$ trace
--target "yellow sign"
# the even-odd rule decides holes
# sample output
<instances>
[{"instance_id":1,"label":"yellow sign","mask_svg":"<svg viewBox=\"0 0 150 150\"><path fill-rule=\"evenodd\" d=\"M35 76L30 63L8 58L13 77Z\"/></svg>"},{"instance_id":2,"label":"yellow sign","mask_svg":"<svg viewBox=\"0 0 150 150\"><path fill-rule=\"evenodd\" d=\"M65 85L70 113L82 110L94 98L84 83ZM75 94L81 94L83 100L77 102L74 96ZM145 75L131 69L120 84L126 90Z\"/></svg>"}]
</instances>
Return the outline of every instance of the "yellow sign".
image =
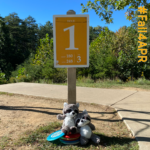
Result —
<instances>
[{"instance_id":1,"label":"yellow sign","mask_svg":"<svg viewBox=\"0 0 150 150\"><path fill-rule=\"evenodd\" d=\"M89 67L89 15L54 15L53 18L53 32L54 40L53 38L54 48L54 67L57 68L63 68L68 67L66 68L73 67Z\"/></svg>"}]
</instances>

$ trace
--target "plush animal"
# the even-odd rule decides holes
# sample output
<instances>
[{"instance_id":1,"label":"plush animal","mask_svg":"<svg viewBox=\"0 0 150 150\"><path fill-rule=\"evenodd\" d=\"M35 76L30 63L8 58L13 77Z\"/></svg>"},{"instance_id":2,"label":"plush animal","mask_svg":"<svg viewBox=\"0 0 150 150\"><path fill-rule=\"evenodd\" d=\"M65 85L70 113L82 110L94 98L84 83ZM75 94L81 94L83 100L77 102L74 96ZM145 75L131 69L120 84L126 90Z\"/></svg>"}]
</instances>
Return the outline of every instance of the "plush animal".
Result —
<instances>
[{"instance_id":1,"label":"plush animal","mask_svg":"<svg viewBox=\"0 0 150 150\"><path fill-rule=\"evenodd\" d=\"M92 130L95 130L95 126L91 123L91 119L86 110L82 111L84 112L78 114L75 118L75 122L76 126L77 127L79 132L80 132L81 138L80 136L80 141L81 145L86 145L89 141L90 138L94 143L98 144L99 142L100 144L100 137L92 133Z\"/></svg>"},{"instance_id":2,"label":"plush animal","mask_svg":"<svg viewBox=\"0 0 150 150\"><path fill-rule=\"evenodd\" d=\"M79 112L79 103L75 104L70 104L64 103L63 114L61 114L57 115L57 119L61 120L65 120L63 122L62 129L61 129L63 133L68 134L69 134L70 131L72 134L77 132L77 127L75 125L74 118Z\"/></svg>"}]
</instances>

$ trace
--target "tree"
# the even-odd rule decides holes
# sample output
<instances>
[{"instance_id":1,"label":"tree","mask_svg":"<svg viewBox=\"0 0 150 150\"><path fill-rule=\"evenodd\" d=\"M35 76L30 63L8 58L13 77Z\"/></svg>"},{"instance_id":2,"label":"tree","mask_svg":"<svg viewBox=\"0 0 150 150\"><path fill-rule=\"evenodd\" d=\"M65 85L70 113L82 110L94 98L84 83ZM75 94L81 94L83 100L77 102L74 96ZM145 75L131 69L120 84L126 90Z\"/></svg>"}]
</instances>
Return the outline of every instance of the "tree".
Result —
<instances>
[{"instance_id":1,"label":"tree","mask_svg":"<svg viewBox=\"0 0 150 150\"><path fill-rule=\"evenodd\" d=\"M42 39L46 37L45 36L48 32L50 39L53 37L53 24L49 21L48 20L44 26L40 25L38 28L38 39Z\"/></svg>"},{"instance_id":2,"label":"tree","mask_svg":"<svg viewBox=\"0 0 150 150\"><path fill-rule=\"evenodd\" d=\"M22 22L22 20L18 17L17 13L14 13L10 14L11 15L5 17L5 23L8 29L10 39L11 39L10 43L11 45L11 49L9 46L9 51L7 55L8 55L9 61L12 65L14 69L16 68L17 64L18 64L22 63L25 59L25 57L23 51L21 47L22 47L21 44L22 46L21 39L22 39L21 36L23 36L19 33L21 33L20 25Z\"/></svg>"},{"instance_id":3,"label":"tree","mask_svg":"<svg viewBox=\"0 0 150 150\"><path fill-rule=\"evenodd\" d=\"M97 15L99 15L99 17L102 17L101 21L105 20L107 24L108 23L113 23L113 18L111 18L112 16L113 10L120 10L125 9L123 8L129 5L130 5L128 11L127 9L128 15L127 14L129 20L130 19L134 16L134 11L130 10L132 9L136 10L141 5L146 7L149 11L150 12L150 5L148 1L149 0L129 0L131 1L127 0L94 0L94 2L88 1L86 5L84 6L81 2L82 9L82 13L87 12L88 12L88 9L94 9ZM150 18L150 14L149 12L148 15L148 19Z\"/></svg>"},{"instance_id":4,"label":"tree","mask_svg":"<svg viewBox=\"0 0 150 150\"><path fill-rule=\"evenodd\" d=\"M27 23L23 21L22 21L20 25L20 48L22 52L22 55L23 53L25 60L28 56L29 58L30 53L32 53L32 50L29 49L30 45L30 40L28 40L32 37L28 37L28 30Z\"/></svg>"},{"instance_id":5,"label":"tree","mask_svg":"<svg viewBox=\"0 0 150 150\"><path fill-rule=\"evenodd\" d=\"M119 77L124 80L130 76L131 76L131 80L134 76L135 78L135 73L137 78L138 71L141 71L141 68L137 69L139 66L138 61L138 57L139 53L137 49L138 41L138 34L136 30L131 27L128 27L128 28L125 26L121 28L114 34L116 35L115 44L116 46L115 51L117 55L118 61L118 67L119 73L120 71Z\"/></svg>"},{"instance_id":6,"label":"tree","mask_svg":"<svg viewBox=\"0 0 150 150\"><path fill-rule=\"evenodd\" d=\"M98 25L99 26L94 27L95 34L98 35L102 32L100 31L102 31L106 28L104 27L102 27Z\"/></svg>"},{"instance_id":7,"label":"tree","mask_svg":"<svg viewBox=\"0 0 150 150\"><path fill-rule=\"evenodd\" d=\"M37 24L35 23L36 21L30 16L24 20L20 19L17 14L18 13L11 13L3 19L3 23L1 20L2 27L3 26L1 29L1 46L3 42L3 47L0 53L1 53L1 64L2 68L6 74L7 78L11 73L11 71L15 70L19 64L23 63L25 60L26 59L29 57L30 53L34 53L36 51L37 43Z\"/></svg>"},{"instance_id":8,"label":"tree","mask_svg":"<svg viewBox=\"0 0 150 150\"><path fill-rule=\"evenodd\" d=\"M46 34L46 38L40 39L40 44L37 49L36 51L35 58L33 60L33 64L39 65L43 67L45 64L48 58L49 59L53 59L53 48L52 50L53 39L50 40L48 33Z\"/></svg>"},{"instance_id":9,"label":"tree","mask_svg":"<svg viewBox=\"0 0 150 150\"><path fill-rule=\"evenodd\" d=\"M9 74L10 76L10 71L13 70L13 66L10 61L11 59L10 55L11 49L11 40L9 36L9 30L4 21L5 21L5 19L1 17L0 18L0 69L3 73L4 72L6 78L8 79Z\"/></svg>"},{"instance_id":10,"label":"tree","mask_svg":"<svg viewBox=\"0 0 150 150\"><path fill-rule=\"evenodd\" d=\"M96 39L91 43L90 48L90 55L89 57L90 61L89 72L94 80L101 78L101 79L107 77L105 78L109 78L113 79L118 73L116 69L117 59L113 50L114 41L115 37L114 33L107 28L105 28L104 31L102 31Z\"/></svg>"},{"instance_id":11,"label":"tree","mask_svg":"<svg viewBox=\"0 0 150 150\"><path fill-rule=\"evenodd\" d=\"M4 37L5 39L4 35L5 37L4 28L5 23L4 22L4 18L0 17L0 48L1 50L4 44Z\"/></svg>"},{"instance_id":12,"label":"tree","mask_svg":"<svg viewBox=\"0 0 150 150\"><path fill-rule=\"evenodd\" d=\"M37 49L34 59L31 61L33 61L33 65L37 65L42 67L41 76L42 78L49 79L53 79L53 82L66 82L67 74L67 69L61 68L54 68L54 64L53 51L53 38L50 39L48 33L46 34L46 38L40 39L40 44Z\"/></svg>"},{"instance_id":13,"label":"tree","mask_svg":"<svg viewBox=\"0 0 150 150\"><path fill-rule=\"evenodd\" d=\"M140 75L142 71L143 72L144 72L145 77L148 78L149 78L150 70L150 66L149 68L150 64L150 52L149 54L150 48L150 20L146 19L148 20L143 22L145 22L145 25L143 26L147 27L147 32L142 32L142 36L143 34L146 38L147 36L147 39L138 39L138 41L143 41L141 42L148 43L146 44L148 45L143 48L147 49L148 53L146 54L147 58L147 61L143 63L144 62L139 62L141 67L142 66L144 65L145 67L141 70ZM139 17L137 16L141 14L140 13L137 9L137 12L136 10L133 18L131 18L131 20L133 23L131 24L131 28L132 26L136 31L140 30L138 28L138 22L143 21L141 17ZM147 10L147 15L146 13L147 17L149 13L150 15L150 10ZM141 33L139 31L137 36L139 37Z\"/></svg>"},{"instance_id":14,"label":"tree","mask_svg":"<svg viewBox=\"0 0 150 150\"><path fill-rule=\"evenodd\" d=\"M101 32L102 30L103 32L103 28L99 26L95 27L90 26L89 29L89 44L95 39L98 37Z\"/></svg>"},{"instance_id":15,"label":"tree","mask_svg":"<svg viewBox=\"0 0 150 150\"><path fill-rule=\"evenodd\" d=\"M89 45L95 38L99 37L95 34L94 29L92 26L89 26Z\"/></svg>"},{"instance_id":16,"label":"tree","mask_svg":"<svg viewBox=\"0 0 150 150\"><path fill-rule=\"evenodd\" d=\"M37 45L38 39L37 34L38 30L38 26L35 19L33 17L29 16L23 21L26 23L27 29L26 37L28 41L28 47L30 51L30 53L34 53L35 55L36 52L36 48L39 46Z\"/></svg>"},{"instance_id":17,"label":"tree","mask_svg":"<svg viewBox=\"0 0 150 150\"><path fill-rule=\"evenodd\" d=\"M121 30L117 36L118 40L118 44L114 45L116 52L116 57L118 57L120 67L124 68L122 73L122 78L126 78L128 76L134 77L133 76L139 77L140 70L147 74L147 78L150 71L150 66L149 68L150 63L149 58L150 58L150 54L149 53L147 54L148 60L144 65L144 63L140 63L136 64L138 60L137 59L139 54L137 54L138 46L138 39L139 33L137 33L138 27L138 21L142 21L140 17L137 15L141 15L137 9L139 8L137 7L143 6L147 9L147 13L144 15L147 15L147 21L145 21L148 33L142 33L148 38L144 40L141 41L148 43L146 47L149 52L150 48L150 20L149 22L150 16L150 5L148 1L148 0L99 0L95 0L94 2L88 1L86 5L81 4L82 8L82 13L87 12L89 8L94 9L97 15L98 15L103 18L100 20L105 20L107 24L108 23L112 23L113 18L111 18L113 13L112 10L121 10L125 7L129 5L128 9L126 13L126 17L127 19L132 21L133 23L130 28L130 29L127 30L127 28L122 29ZM127 31L128 36L132 36L135 38L134 39L130 37L130 39L129 39L125 37L124 38L124 39L119 38L120 33L124 30L125 29L124 36L125 36ZM133 66L132 62L135 62L135 66ZM126 45L126 48L120 44ZM131 45L127 45L128 42ZM135 33L136 35L138 37L135 37ZM124 43L125 41L125 39L127 43ZM118 47L119 44L121 47ZM128 46L128 50L126 49ZM124 76L123 74L124 71Z\"/></svg>"}]
</instances>

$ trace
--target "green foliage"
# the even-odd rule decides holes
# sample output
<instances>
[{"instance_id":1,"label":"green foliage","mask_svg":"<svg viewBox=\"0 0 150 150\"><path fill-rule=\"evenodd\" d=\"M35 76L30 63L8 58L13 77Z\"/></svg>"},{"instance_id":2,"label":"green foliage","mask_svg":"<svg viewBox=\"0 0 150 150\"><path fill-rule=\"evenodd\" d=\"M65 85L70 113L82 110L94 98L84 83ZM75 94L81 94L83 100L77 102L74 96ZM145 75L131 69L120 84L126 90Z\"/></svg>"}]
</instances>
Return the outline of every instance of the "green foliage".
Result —
<instances>
[{"instance_id":1,"label":"green foliage","mask_svg":"<svg viewBox=\"0 0 150 150\"><path fill-rule=\"evenodd\" d=\"M140 55L140 51L138 51L138 34L136 30L132 27L127 27L129 28L123 27L121 28L120 28L118 32L116 32L115 46L116 44L117 46L115 50L117 54L118 52L118 70L120 73L120 75L119 75L121 79L126 80L130 75L132 80L133 77L137 78L140 77L141 72L144 71L148 71L149 62L148 61L144 63L138 63L139 58L137 57Z\"/></svg>"},{"instance_id":2,"label":"green foliage","mask_svg":"<svg viewBox=\"0 0 150 150\"><path fill-rule=\"evenodd\" d=\"M77 78L83 77L83 76L87 77L89 73L89 68L77 68L76 70L76 74Z\"/></svg>"},{"instance_id":3,"label":"green foliage","mask_svg":"<svg viewBox=\"0 0 150 150\"><path fill-rule=\"evenodd\" d=\"M23 77L21 76L24 76L24 81L27 82L39 79L40 77L41 79L41 72L42 68L41 67L37 65L33 65L32 62L33 56L32 54L28 57L29 58L25 60L24 63L21 64L16 67L18 68L14 71L12 71L11 75L10 82L19 82L21 78L21 82L23 79L22 79Z\"/></svg>"},{"instance_id":4,"label":"green foliage","mask_svg":"<svg viewBox=\"0 0 150 150\"><path fill-rule=\"evenodd\" d=\"M47 60L47 61L42 70L42 75L47 79L53 79L54 75L54 66L53 59L51 60Z\"/></svg>"},{"instance_id":5,"label":"green foliage","mask_svg":"<svg viewBox=\"0 0 150 150\"><path fill-rule=\"evenodd\" d=\"M130 4L129 9L127 10L128 12L127 19L131 20L134 15L134 12L131 10L134 9L134 10L138 9L138 7L142 5L143 7L144 5L146 9L147 8L150 12L150 6L148 0L129 0L131 1L127 0L94 0L93 2L89 1L87 1L86 5L83 5L81 2L82 9L82 13L88 12L88 9L93 9L99 17L102 17L101 21L105 20L107 24L108 23L113 23L113 19L112 16L113 10L121 10L123 9ZM148 20L150 17L150 13L148 16Z\"/></svg>"},{"instance_id":6,"label":"green foliage","mask_svg":"<svg viewBox=\"0 0 150 150\"><path fill-rule=\"evenodd\" d=\"M5 74L6 74L6 77L8 80L10 76L12 71L16 70L17 66L24 62L29 56L32 51L34 54L37 44L37 26L34 19L30 16L24 20L22 20L18 17L17 13L13 13L3 18L1 16L0 23L0 67Z\"/></svg>"},{"instance_id":7,"label":"green foliage","mask_svg":"<svg viewBox=\"0 0 150 150\"><path fill-rule=\"evenodd\" d=\"M0 80L5 79L5 73L2 73L0 70Z\"/></svg>"},{"instance_id":8,"label":"green foliage","mask_svg":"<svg viewBox=\"0 0 150 150\"><path fill-rule=\"evenodd\" d=\"M17 67L16 71L13 71L12 74L12 78L10 78L11 81L9 82L26 82L35 81L41 79L52 79L54 83L65 82L66 82L67 78L67 69L64 69L54 68L53 51L53 38L51 39L50 40L48 34L46 34L46 38L40 39L40 45L39 45L35 55L31 54L27 60L23 63L17 66Z\"/></svg>"},{"instance_id":9,"label":"green foliage","mask_svg":"<svg viewBox=\"0 0 150 150\"><path fill-rule=\"evenodd\" d=\"M46 34L46 38L40 39L40 44L38 48L34 57L34 59L32 59L33 65L36 65L42 68L41 71L41 76L43 73L43 77L44 76L47 78L52 77L51 74L49 77L49 73L50 74L53 72L53 50L52 52L50 41L49 36L50 35ZM49 65L48 63L49 61ZM51 41L52 43L52 40Z\"/></svg>"},{"instance_id":10,"label":"green foliage","mask_svg":"<svg viewBox=\"0 0 150 150\"><path fill-rule=\"evenodd\" d=\"M38 27L36 23L35 19L30 16L24 20L21 20L15 12L4 18L0 17L0 67L2 71L0 74L0 81L2 85L11 75L10 82L18 82L22 81L29 82L42 79L46 79L51 80L56 83L57 82L66 82L67 78L67 69L54 68L53 47L53 24L49 21L43 26ZM99 26L95 27L90 26L89 31L90 54L89 58L90 60L90 64L89 68L77 68L77 78L79 79L90 76L89 83L95 81L100 78L102 79L107 78L112 78L119 77L125 81L129 76L134 77L139 79L141 72L144 72L145 78L149 78L150 70L150 53L147 53L148 60L144 63L138 63L139 58L138 57L140 54L138 50L138 36L137 27L138 21L142 19L137 17L139 13L136 10L135 14L132 9L137 8L137 3L141 4L141 1L137 1L131 0L130 13L126 16L132 17L133 24L129 27L122 27L118 32L114 33L108 30L108 28ZM95 10L97 14L103 17L107 22L111 22L111 9L119 10L124 8L129 2L124 0L114 1L95 0L93 3L89 1L87 3L87 8L91 8ZM148 28L148 32L143 34L148 38L140 41L148 43L146 47L150 52L150 21L146 21L146 27ZM148 8L146 0L142 2L146 8Z\"/></svg>"},{"instance_id":11,"label":"green foliage","mask_svg":"<svg viewBox=\"0 0 150 150\"><path fill-rule=\"evenodd\" d=\"M27 56L28 57L30 53L32 53L35 54L37 46L38 38L38 26L35 19L33 17L29 16L23 21L22 22L22 26L21 24L22 29L21 27L23 33L23 37L22 38L24 39L22 39L28 49L29 52ZM23 43L22 46L24 48L25 48Z\"/></svg>"},{"instance_id":12,"label":"green foliage","mask_svg":"<svg viewBox=\"0 0 150 150\"><path fill-rule=\"evenodd\" d=\"M52 59L53 57L52 43L51 45L50 42L49 36L50 35L46 34L46 38L40 39L40 45L39 45L35 55L35 58L33 60L33 64L39 65L43 67L45 64L45 63L48 59ZM50 41L53 42L53 40Z\"/></svg>"},{"instance_id":13,"label":"green foliage","mask_svg":"<svg viewBox=\"0 0 150 150\"><path fill-rule=\"evenodd\" d=\"M28 82L32 81L32 80L31 76L28 76L28 74L26 75L20 75L17 79L16 77L16 82Z\"/></svg>"},{"instance_id":14,"label":"green foliage","mask_svg":"<svg viewBox=\"0 0 150 150\"><path fill-rule=\"evenodd\" d=\"M5 34L3 30L4 24L4 18L0 17L0 49L2 49L3 44L4 46L4 41L5 39L4 34Z\"/></svg>"},{"instance_id":15,"label":"green foliage","mask_svg":"<svg viewBox=\"0 0 150 150\"><path fill-rule=\"evenodd\" d=\"M53 37L53 24L49 21L48 20L44 26L42 25L41 24L38 28L38 39L42 39L46 37L45 36L48 32L50 39ZM39 44L40 44L40 43L39 42Z\"/></svg>"},{"instance_id":16,"label":"green foliage","mask_svg":"<svg viewBox=\"0 0 150 150\"><path fill-rule=\"evenodd\" d=\"M53 49L53 38L51 38L50 41L50 49L54 50Z\"/></svg>"},{"instance_id":17,"label":"green foliage","mask_svg":"<svg viewBox=\"0 0 150 150\"><path fill-rule=\"evenodd\" d=\"M42 74L43 78L48 79L52 79L54 83L63 83L67 81L67 68L54 68L54 61L53 59L49 59L45 64L42 69Z\"/></svg>"},{"instance_id":18,"label":"green foliage","mask_svg":"<svg viewBox=\"0 0 150 150\"><path fill-rule=\"evenodd\" d=\"M17 81L16 77L10 77L9 80L10 83L16 83Z\"/></svg>"},{"instance_id":19,"label":"green foliage","mask_svg":"<svg viewBox=\"0 0 150 150\"><path fill-rule=\"evenodd\" d=\"M56 68L56 69L53 75L53 82L56 83L65 83L67 80L67 68Z\"/></svg>"},{"instance_id":20,"label":"green foliage","mask_svg":"<svg viewBox=\"0 0 150 150\"><path fill-rule=\"evenodd\" d=\"M0 69L0 84L4 84L7 83L5 76L5 72L4 74Z\"/></svg>"},{"instance_id":21,"label":"green foliage","mask_svg":"<svg viewBox=\"0 0 150 150\"><path fill-rule=\"evenodd\" d=\"M77 83L94 83L94 80L90 78L92 77L90 75L86 78L84 75L83 77L79 76L77 80Z\"/></svg>"},{"instance_id":22,"label":"green foliage","mask_svg":"<svg viewBox=\"0 0 150 150\"><path fill-rule=\"evenodd\" d=\"M150 14L150 9L148 9L147 12L148 20L143 22L145 22L145 27L147 27L147 31L146 33L142 33L143 35L147 37L147 39L138 39L138 41L141 41L147 43L147 46L143 47L143 48L147 49L148 53L146 54L147 58L147 61L145 62L139 62L137 70L138 70L138 75L135 75L139 77L141 72L143 71L145 75L146 78L150 79L149 77L150 71L150 52L149 54L150 48L150 18L149 20ZM141 14L138 12L140 11L136 10L134 16L131 20L133 23L131 24L131 28L134 28L137 32L138 30L138 22L143 20L141 19L143 18L141 18L137 16ZM139 37L139 34L136 36ZM141 69L142 68L144 69Z\"/></svg>"},{"instance_id":23,"label":"green foliage","mask_svg":"<svg viewBox=\"0 0 150 150\"><path fill-rule=\"evenodd\" d=\"M6 76L5 76L7 80L8 78L8 77L10 73L10 72L13 68L13 66L10 62L11 59L10 56L11 47L9 34L8 29L8 28L5 23L5 19L1 17L0 18L0 67L2 71L3 72L4 72Z\"/></svg>"},{"instance_id":24,"label":"green foliage","mask_svg":"<svg viewBox=\"0 0 150 150\"><path fill-rule=\"evenodd\" d=\"M31 65L33 64L26 66L26 73L30 76L33 81L34 79L34 81L39 79L42 78L42 72L41 74L42 70L42 67L37 65Z\"/></svg>"},{"instance_id":25,"label":"green foliage","mask_svg":"<svg viewBox=\"0 0 150 150\"><path fill-rule=\"evenodd\" d=\"M108 28L104 28L106 29L100 33L102 34L99 34L99 37L91 43L90 48L90 60L89 73L90 73L92 78L95 80L99 78L111 77L112 78L116 76L118 72L117 71L115 68L115 66L117 62L117 60L115 56L112 48L114 37L114 33L108 30Z\"/></svg>"},{"instance_id":26,"label":"green foliage","mask_svg":"<svg viewBox=\"0 0 150 150\"><path fill-rule=\"evenodd\" d=\"M25 74L25 68L23 67L24 68L20 68L18 71L18 77L20 77L20 76Z\"/></svg>"},{"instance_id":27,"label":"green foliage","mask_svg":"<svg viewBox=\"0 0 150 150\"><path fill-rule=\"evenodd\" d=\"M98 37L101 32L102 30L103 32L103 28L99 26L95 27L90 26L89 29L89 43L90 45L92 41Z\"/></svg>"},{"instance_id":28,"label":"green foliage","mask_svg":"<svg viewBox=\"0 0 150 150\"><path fill-rule=\"evenodd\" d=\"M54 84L56 81L57 83L62 82L66 82L67 76L67 69L54 68L54 64L53 51L53 38L51 39L49 39L49 35L47 34L46 33L46 38L40 39L40 44L38 48L34 58L33 61L33 65L37 65L41 67L42 68L41 73L41 77L47 79L53 79Z\"/></svg>"}]
</instances>

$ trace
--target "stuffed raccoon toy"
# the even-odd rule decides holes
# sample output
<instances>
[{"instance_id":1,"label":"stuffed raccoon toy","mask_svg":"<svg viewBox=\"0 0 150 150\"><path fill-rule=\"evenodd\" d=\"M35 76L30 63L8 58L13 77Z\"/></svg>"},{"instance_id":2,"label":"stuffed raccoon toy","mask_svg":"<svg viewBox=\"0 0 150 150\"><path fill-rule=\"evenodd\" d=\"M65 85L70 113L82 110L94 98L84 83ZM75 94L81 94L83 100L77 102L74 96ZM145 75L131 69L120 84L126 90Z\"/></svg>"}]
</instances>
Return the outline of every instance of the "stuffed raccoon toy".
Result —
<instances>
[{"instance_id":1,"label":"stuffed raccoon toy","mask_svg":"<svg viewBox=\"0 0 150 150\"><path fill-rule=\"evenodd\" d=\"M75 125L74 118L79 112L79 108L78 110L79 106L79 103L75 104L70 104L64 103L63 114L63 115L61 114L57 115L57 119L61 120L65 120L63 122L62 129L61 129L63 133L68 134L70 133L68 132L75 133L77 132L77 127Z\"/></svg>"},{"instance_id":2,"label":"stuffed raccoon toy","mask_svg":"<svg viewBox=\"0 0 150 150\"><path fill-rule=\"evenodd\" d=\"M84 112L78 114L75 118L75 122L76 126L77 127L79 132L80 132L81 138L80 136L80 141L81 145L86 145L88 142L90 138L94 143L98 144L99 142L100 144L100 137L92 133L92 130L95 130L95 126L91 123L91 119L86 110L82 111Z\"/></svg>"}]
</instances>

